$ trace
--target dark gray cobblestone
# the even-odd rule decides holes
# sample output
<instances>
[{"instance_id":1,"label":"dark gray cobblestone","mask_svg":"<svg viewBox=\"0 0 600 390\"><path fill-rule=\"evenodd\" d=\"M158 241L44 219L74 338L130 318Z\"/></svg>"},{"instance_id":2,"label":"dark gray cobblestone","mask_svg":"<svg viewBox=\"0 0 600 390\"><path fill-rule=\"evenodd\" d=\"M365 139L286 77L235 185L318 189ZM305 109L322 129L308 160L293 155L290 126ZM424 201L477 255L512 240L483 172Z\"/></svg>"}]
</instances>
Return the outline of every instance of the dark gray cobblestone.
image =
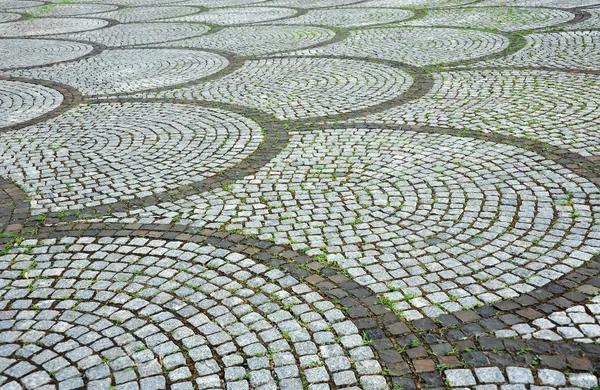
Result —
<instances>
[{"instance_id":1,"label":"dark gray cobblestone","mask_svg":"<svg viewBox=\"0 0 600 390\"><path fill-rule=\"evenodd\" d=\"M588 8L583 10L591 16L582 22L563 27L561 29L572 30L598 29L600 29L600 8Z\"/></svg>"}]
</instances>

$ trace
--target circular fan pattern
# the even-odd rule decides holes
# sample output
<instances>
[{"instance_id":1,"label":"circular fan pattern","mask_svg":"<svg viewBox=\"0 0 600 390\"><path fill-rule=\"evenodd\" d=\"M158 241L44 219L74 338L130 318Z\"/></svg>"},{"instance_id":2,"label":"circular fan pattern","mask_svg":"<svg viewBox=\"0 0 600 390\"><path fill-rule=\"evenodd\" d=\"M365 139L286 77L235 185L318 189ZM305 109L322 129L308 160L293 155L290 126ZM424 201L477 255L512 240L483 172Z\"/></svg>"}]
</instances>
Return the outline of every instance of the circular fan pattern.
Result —
<instances>
[{"instance_id":1,"label":"circular fan pattern","mask_svg":"<svg viewBox=\"0 0 600 390\"><path fill-rule=\"evenodd\" d=\"M366 9L362 8L348 8L342 9L310 10L306 13L299 16L282 22L287 24L318 25L344 27L366 26L378 24L382 24L401 21L414 15L411 11L389 8Z\"/></svg>"},{"instance_id":2,"label":"circular fan pattern","mask_svg":"<svg viewBox=\"0 0 600 390\"><path fill-rule=\"evenodd\" d=\"M210 29L206 26L197 24L171 23L133 23L129 24L120 24L105 29L94 31L74 34L62 35L57 38L86 41L99 43L110 47L131 46L150 44L154 44L202 35Z\"/></svg>"},{"instance_id":3,"label":"circular fan pattern","mask_svg":"<svg viewBox=\"0 0 600 390\"><path fill-rule=\"evenodd\" d=\"M40 16L48 17L55 16L63 17L74 16L85 16L89 15L92 17L101 17L98 13L115 10L119 6L107 4L95 4L73 3L68 3L64 4L56 4L30 8L17 9L20 12L26 13L35 17Z\"/></svg>"},{"instance_id":4,"label":"circular fan pattern","mask_svg":"<svg viewBox=\"0 0 600 390\"><path fill-rule=\"evenodd\" d=\"M1 4L0 5L0 9L10 9L26 7L32 7L34 6L43 5L44 3L40 1L20 0L3 0Z\"/></svg>"},{"instance_id":5,"label":"circular fan pattern","mask_svg":"<svg viewBox=\"0 0 600 390\"><path fill-rule=\"evenodd\" d=\"M431 91L418 101L367 116L365 121L381 121L385 123L425 125L474 130L482 132L496 132L521 138L534 139L564 148L586 156L600 156L600 139L598 133L600 126L600 104L596 98L600 92L600 76L591 74L570 74L562 72L531 70L476 70L438 73ZM468 96L468 99L457 99L456 96Z\"/></svg>"},{"instance_id":6,"label":"circular fan pattern","mask_svg":"<svg viewBox=\"0 0 600 390\"><path fill-rule=\"evenodd\" d=\"M566 32L529 34L525 36L526 44L524 48L513 54L495 60L478 63L473 67L543 67L569 69L589 70L600 71L600 31L570 31Z\"/></svg>"},{"instance_id":7,"label":"circular fan pattern","mask_svg":"<svg viewBox=\"0 0 600 390\"><path fill-rule=\"evenodd\" d=\"M180 201L162 204L134 213L142 224L176 216L180 222L197 228L226 229L289 245L312 256L322 256L346 270L357 283L379 293L408 319L431 317L518 296L550 283L589 261L599 249L597 240L587 236L587 232L600 233L598 222L600 192L594 184L535 154L515 147L456 137L370 128L308 131L294 135L287 149L257 173L238 181L230 187Z\"/></svg>"},{"instance_id":8,"label":"circular fan pattern","mask_svg":"<svg viewBox=\"0 0 600 390\"><path fill-rule=\"evenodd\" d=\"M328 29L318 27L288 26L245 26L241 27L226 27L216 32L202 36L163 44L163 46L194 48L230 51L237 54L250 56L285 51L295 50L325 42L333 38L336 34Z\"/></svg>"},{"instance_id":9,"label":"circular fan pattern","mask_svg":"<svg viewBox=\"0 0 600 390\"><path fill-rule=\"evenodd\" d=\"M132 92L175 85L208 76L228 66L228 61L223 57L212 53L186 50L166 49L116 49L104 51L98 55L79 61L56 65L49 67L27 70L18 70L6 72L19 77L27 77L57 81L74 87L87 95L95 95L114 94Z\"/></svg>"},{"instance_id":10,"label":"circular fan pattern","mask_svg":"<svg viewBox=\"0 0 600 390\"><path fill-rule=\"evenodd\" d=\"M83 56L91 52L93 47L84 43L44 39L5 39L0 46L0 69L6 69L24 67L31 67L72 60Z\"/></svg>"},{"instance_id":11,"label":"circular fan pattern","mask_svg":"<svg viewBox=\"0 0 600 390\"><path fill-rule=\"evenodd\" d=\"M202 180L238 163L255 151L263 139L262 130L256 123L239 115L220 110L208 109L185 105L141 103L119 104L114 103L79 107L46 122L3 135L0 150L3 162L0 174L17 182L34 198L32 206L36 213L87 207L151 195ZM52 145L49 151L44 145Z\"/></svg>"},{"instance_id":12,"label":"circular fan pattern","mask_svg":"<svg viewBox=\"0 0 600 390\"><path fill-rule=\"evenodd\" d=\"M335 115L379 104L402 95L411 85L413 81L412 77L404 71L388 66L361 61L337 59L275 58L262 60L249 61L240 69L215 81L173 91L146 94L143 96L156 96L174 98L192 98L231 103L260 109L273 114L280 118L302 118Z\"/></svg>"},{"instance_id":13,"label":"circular fan pattern","mask_svg":"<svg viewBox=\"0 0 600 390\"><path fill-rule=\"evenodd\" d=\"M563 23L573 19L574 15L566 11L541 8L536 8L504 7L500 8L496 7L485 8L481 7L476 7L472 8L450 9L443 9L433 10L428 13L426 17L409 22L408 25L419 26L446 26L461 27L481 29L495 29L503 31L512 31L527 30L547 27Z\"/></svg>"},{"instance_id":14,"label":"circular fan pattern","mask_svg":"<svg viewBox=\"0 0 600 390\"><path fill-rule=\"evenodd\" d=\"M32 388L48 383L60 387L113 387L118 385L143 388L220 388L269 386L287 389L302 386L302 381L314 386L331 382L339 386L352 385L367 389L385 389L387 385L371 347L365 345L357 327L346 319L342 311L307 285L279 270L257 263L243 255L208 245L141 238L85 238L65 237L58 240L29 240L23 244L32 249L28 255L15 251L0 257L4 269L1 331L3 375L6 381Z\"/></svg>"},{"instance_id":15,"label":"circular fan pattern","mask_svg":"<svg viewBox=\"0 0 600 390\"><path fill-rule=\"evenodd\" d=\"M9 13L0 13L0 23L11 21L18 19L21 17L19 14Z\"/></svg>"},{"instance_id":16,"label":"circular fan pattern","mask_svg":"<svg viewBox=\"0 0 600 390\"><path fill-rule=\"evenodd\" d=\"M5 127L21 123L29 120L46 113L58 107L63 102L63 97L58 91L39 85L15 81L0 80L0 127Z\"/></svg>"},{"instance_id":17,"label":"circular fan pattern","mask_svg":"<svg viewBox=\"0 0 600 390\"><path fill-rule=\"evenodd\" d=\"M116 11L108 12L96 15L98 17L114 19L122 23L126 23L150 21L170 18L182 16L199 12L200 10L197 8L185 6L162 6L160 7L144 7L124 8Z\"/></svg>"},{"instance_id":18,"label":"circular fan pattern","mask_svg":"<svg viewBox=\"0 0 600 390\"><path fill-rule=\"evenodd\" d=\"M35 18L22 21L11 22L0 24L0 37L16 37L33 36L48 35L75 32L97 29L109 25L107 21L99 19L66 18Z\"/></svg>"},{"instance_id":19,"label":"circular fan pattern","mask_svg":"<svg viewBox=\"0 0 600 390\"><path fill-rule=\"evenodd\" d=\"M288 8L268 7L245 7L243 8L228 8L214 9L198 14L170 19L168 21L194 22L209 23L219 25L231 25L248 24L276 20L286 18L295 15L296 11Z\"/></svg>"},{"instance_id":20,"label":"circular fan pattern","mask_svg":"<svg viewBox=\"0 0 600 390\"><path fill-rule=\"evenodd\" d=\"M469 30L442 28L377 28L351 31L349 37L342 41L325 46L296 53L302 55L330 55L362 57L397 61L416 66L423 66L457 62L474 59L500 52L510 45L508 39L498 34Z\"/></svg>"}]
</instances>

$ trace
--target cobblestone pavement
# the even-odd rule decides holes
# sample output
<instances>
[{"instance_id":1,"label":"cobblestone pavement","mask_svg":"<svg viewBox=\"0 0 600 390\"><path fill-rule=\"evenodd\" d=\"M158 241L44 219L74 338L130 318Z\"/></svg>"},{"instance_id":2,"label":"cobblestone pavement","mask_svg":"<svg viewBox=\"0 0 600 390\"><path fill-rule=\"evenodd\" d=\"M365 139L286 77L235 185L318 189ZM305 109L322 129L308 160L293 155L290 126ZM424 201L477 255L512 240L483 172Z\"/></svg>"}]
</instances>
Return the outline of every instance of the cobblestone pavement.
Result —
<instances>
[{"instance_id":1,"label":"cobblestone pavement","mask_svg":"<svg viewBox=\"0 0 600 390\"><path fill-rule=\"evenodd\" d=\"M600 0L0 0L0 390L37 389L153 390L400 389L551 390L600 389Z\"/></svg>"}]
</instances>

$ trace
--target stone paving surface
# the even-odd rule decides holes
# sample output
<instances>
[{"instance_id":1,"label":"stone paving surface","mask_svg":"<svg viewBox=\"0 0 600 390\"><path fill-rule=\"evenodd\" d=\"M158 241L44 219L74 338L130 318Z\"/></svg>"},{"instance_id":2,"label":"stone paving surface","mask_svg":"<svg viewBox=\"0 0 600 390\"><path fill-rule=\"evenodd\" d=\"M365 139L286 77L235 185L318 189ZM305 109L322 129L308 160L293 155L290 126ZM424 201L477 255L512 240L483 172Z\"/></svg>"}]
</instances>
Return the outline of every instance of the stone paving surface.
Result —
<instances>
[{"instance_id":1,"label":"stone paving surface","mask_svg":"<svg viewBox=\"0 0 600 390\"><path fill-rule=\"evenodd\" d=\"M600 389L600 0L0 0L0 390L24 389L173 390L417 389L540 390Z\"/></svg>"}]
</instances>

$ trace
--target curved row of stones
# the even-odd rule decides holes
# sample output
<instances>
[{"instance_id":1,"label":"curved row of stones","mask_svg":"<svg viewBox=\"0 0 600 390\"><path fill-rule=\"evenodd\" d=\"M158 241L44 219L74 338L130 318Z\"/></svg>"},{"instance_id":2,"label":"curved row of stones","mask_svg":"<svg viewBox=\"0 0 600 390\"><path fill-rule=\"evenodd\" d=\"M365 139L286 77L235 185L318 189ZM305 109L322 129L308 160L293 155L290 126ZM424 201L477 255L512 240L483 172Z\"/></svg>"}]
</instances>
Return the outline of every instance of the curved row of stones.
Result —
<instances>
[{"instance_id":1,"label":"curved row of stones","mask_svg":"<svg viewBox=\"0 0 600 390\"><path fill-rule=\"evenodd\" d=\"M293 133L287 148L258 172L225 187L170 203L159 204L131 212L116 222L165 223L177 222L200 228L223 229L274 241L335 264L350 274L356 282L379 294L398 313L408 319L431 317L517 296L549 283L591 259L598 249L597 245L600 192L592 183L549 161L518 148L447 136L374 129L325 129Z\"/></svg>"},{"instance_id":2,"label":"curved row of stones","mask_svg":"<svg viewBox=\"0 0 600 390\"><path fill-rule=\"evenodd\" d=\"M313 260L308 269L315 277L337 272L348 285L328 297L347 294L362 298L369 314L333 302L299 279L257 263L245 254L185 240L111 237L24 239L9 232L19 232L23 213L19 191L13 184L3 185L0 200L5 241L0 341L3 372L0 385L10 388L303 388L414 388L415 382L399 378L414 373L423 386L479 389L596 388L600 360L597 297L598 288L589 285L564 295L579 303L573 307L545 305L544 314L493 312L514 300L527 307L529 297L563 282L593 264L598 249L599 183L557 158L519 148L518 139L536 140L572 153L566 158L593 163L597 155L598 20L597 1L472 0L273 0L117 0L79 3L6 0L0 4L0 127L11 130L2 134L0 175L19 185L30 198L31 216L43 225L46 214L74 219L94 210L96 221L221 230L260 238ZM235 167L262 153L261 145L287 144L262 125L268 122L289 131L289 144L269 164L270 153L239 178ZM503 143L418 132L420 126L500 135ZM559 366L548 355L531 355L530 350L562 354L560 345L587 345ZM526 344L508 360L494 360L470 348L509 350L521 340ZM74 100L63 95L68 84L92 103L61 111ZM409 325L389 321L374 303ZM180 190L191 185L195 196ZM341 118L346 125L328 126Z\"/></svg>"},{"instance_id":3,"label":"curved row of stones","mask_svg":"<svg viewBox=\"0 0 600 390\"><path fill-rule=\"evenodd\" d=\"M29 388L52 383L62 388L128 386L137 382L141 388L230 388L267 388L277 384L283 388L301 388L303 383L321 387L331 383L338 388L360 384L366 388L386 388L386 382L372 351L354 325L345 319L343 312L308 286L278 270L259 264L239 253L195 243L141 238L86 238L64 237L60 239L29 240L0 257L2 288L1 348L3 371L1 378L6 383L13 381Z\"/></svg>"}]
</instances>

